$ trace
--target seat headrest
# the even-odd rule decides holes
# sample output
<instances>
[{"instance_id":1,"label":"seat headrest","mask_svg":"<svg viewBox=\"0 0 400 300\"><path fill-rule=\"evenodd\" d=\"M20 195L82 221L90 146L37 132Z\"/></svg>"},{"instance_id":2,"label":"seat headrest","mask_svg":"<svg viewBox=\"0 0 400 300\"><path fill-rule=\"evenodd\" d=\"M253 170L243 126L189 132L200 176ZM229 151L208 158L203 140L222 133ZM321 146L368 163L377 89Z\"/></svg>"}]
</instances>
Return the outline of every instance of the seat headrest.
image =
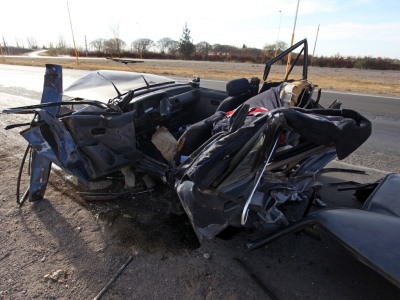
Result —
<instances>
[{"instance_id":1,"label":"seat headrest","mask_svg":"<svg viewBox=\"0 0 400 300\"><path fill-rule=\"evenodd\" d=\"M250 85L249 81L245 78L240 78L232 80L226 83L226 90L228 94L228 96L233 96L241 94L246 92L250 90Z\"/></svg>"}]
</instances>

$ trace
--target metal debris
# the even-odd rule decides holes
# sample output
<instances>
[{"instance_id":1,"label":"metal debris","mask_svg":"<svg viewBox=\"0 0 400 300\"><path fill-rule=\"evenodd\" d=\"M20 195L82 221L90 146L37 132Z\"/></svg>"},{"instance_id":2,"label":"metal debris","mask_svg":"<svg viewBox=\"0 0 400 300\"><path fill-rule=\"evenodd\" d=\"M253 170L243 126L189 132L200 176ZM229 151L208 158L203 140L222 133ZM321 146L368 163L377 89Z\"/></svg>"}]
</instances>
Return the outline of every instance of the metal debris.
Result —
<instances>
[{"instance_id":1,"label":"metal debris","mask_svg":"<svg viewBox=\"0 0 400 300\"><path fill-rule=\"evenodd\" d=\"M127 260L121 267L117 272L106 285L93 299L93 300L97 300L101 298L102 296L107 290L114 282L117 278L128 265L132 260L133 259L132 256L129 256L129 257Z\"/></svg>"},{"instance_id":2,"label":"metal debris","mask_svg":"<svg viewBox=\"0 0 400 300\"><path fill-rule=\"evenodd\" d=\"M78 192L79 195L83 197L86 201L91 201L110 200L114 200L125 196L134 195L138 195L140 194L152 192L152 190L145 190L140 186L133 189L121 192Z\"/></svg>"}]
</instances>

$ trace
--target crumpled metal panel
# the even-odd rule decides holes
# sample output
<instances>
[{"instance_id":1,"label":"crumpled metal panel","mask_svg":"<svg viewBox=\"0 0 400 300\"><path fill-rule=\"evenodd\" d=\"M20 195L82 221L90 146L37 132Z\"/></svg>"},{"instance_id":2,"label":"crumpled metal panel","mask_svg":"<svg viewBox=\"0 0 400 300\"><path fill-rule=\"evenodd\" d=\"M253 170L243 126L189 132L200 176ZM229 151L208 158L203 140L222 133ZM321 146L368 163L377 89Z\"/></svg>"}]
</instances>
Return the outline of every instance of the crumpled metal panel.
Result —
<instances>
[{"instance_id":1,"label":"crumpled metal panel","mask_svg":"<svg viewBox=\"0 0 400 300\"><path fill-rule=\"evenodd\" d=\"M209 191L205 192L200 191L191 181L186 181L179 185L178 184L177 192L194 230L200 242L204 239L210 239L219 233L232 223L240 214L242 212L243 206L215 193L214 194Z\"/></svg>"},{"instance_id":2,"label":"crumpled metal panel","mask_svg":"<svg viewBox=\"0 0 400 300\"><path fill-rule=\"evenodd\" d=\"M29 192L29 200L34 201L42 199L44 196L49 177L51 166L51 161L34 150L32 157L31 164L31 172ZM43 95L42 93L41 103L60 102L62 101L63 86L62 83L62 67L58 65L46 64L46 70L44 80ZM46 108L45 109L48 113L54 116L59 112L59 106L55 106Z\"/></svg>"},{"instance_id":3,"label":"crumpled metal panel","mask_svg":"<svg viewBox=\"0 0 400 300\"><path fill-rule=\"evenodd\" d=\"M345 208L335 208L322 210L315 212L300 220L273 233L260 238L247 244L248 250L255 250L280 237L287 234L299 231L312 225L319 225L327 231L359 260L380 274L396 286L400 287L400 247L399 231L400 223L400 204L398 195L400 191L400 174L389 174L384 179L369 197L361 209Z\"/></svg>"},{"instance_id":4,"label":"crumpled metal panel","mask_svg":"<svg viewBox=\"0 0 400 300\"><path fill-rule=\"evenodd\" d=\"M92 72L77 80L64 90L64 94L71 97L75 97L87 99L94 99L105 102L116 97L117 93L112 83L117 86L120 93L122 94L135 89L146 87L146 80L149 84L174 83L174 80L166 77L156 75L135 73L134 72L118 71L101 70Z\"/></svg>"},{"instance_id":5,"label":"crumpled metal panel","mask_svg":"<svg viewBox=\"0 0 400 300\"><path fill-rule=\"evenodd\" d=\"M37 154L39 154L42 158L54 163L63 169L79 178L83 183L87 184L90 177L90 172L85 160L78 150L71 135L60 121L44 110L39 110L38 113L43 121L47 122L45 126L33 127L20 133L30 143Z\"/></svg>"}]
</instances>

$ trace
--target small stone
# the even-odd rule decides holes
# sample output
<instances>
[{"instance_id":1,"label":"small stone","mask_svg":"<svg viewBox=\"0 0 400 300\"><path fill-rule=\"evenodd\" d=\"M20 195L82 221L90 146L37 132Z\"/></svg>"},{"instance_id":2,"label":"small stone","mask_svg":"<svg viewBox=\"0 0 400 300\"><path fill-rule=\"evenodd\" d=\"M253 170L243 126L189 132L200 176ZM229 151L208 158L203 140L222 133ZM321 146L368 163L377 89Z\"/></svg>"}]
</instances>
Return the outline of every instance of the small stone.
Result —
<instances>
[{"instance_id":1,"label":"small stone","mask_svg":"<svg viewBox=\"0 0 400 300\"><path fill-rule=\"evenodd\" d=\"M82 232L82 228L80 227L77 228L78 232Z\"/></svg>"},{"instance_id":2,"label":"small stone","mask_svg":"<svg viewBox=\"0 0 400 300\"><path fill-rule=\"evenodd\" d=\"M210 253L204 253L203 256L204 258L209 259L211 257Z\"/></svg>"},{"instance_id":3,"label":"small stone","mask_svg":"<svg viewBox=\"0 0 400 300\"><path fill-rule=\"evenodd\" d=\"M63 282L63 278L64 279L66 274L64 270L59 269L50 274L46 274L44 277L45 279L50 280L54 282Z\"/></svg>"},{"instance_id":4,"label":"small stone","mask_svg":"<svg viewBox=\"0 0 400 300\"><path fill-rule=\"evenodd\" d=\"M134 171L132 170L130 166L128 166L121 169L121 173L124 175L125 183L124 189L131 189L135 187L136 178L135 175Z\"/></svg>"},{"instance_id":5,"label":"small stone","mask_svg":"<svg viewBox=\"0 0 400 300\"><path fill-rule=\"evenodd\" d=\"M44 256L41 260L42 264L46 259L46 256Z\"/></svg>"}]
</instances>

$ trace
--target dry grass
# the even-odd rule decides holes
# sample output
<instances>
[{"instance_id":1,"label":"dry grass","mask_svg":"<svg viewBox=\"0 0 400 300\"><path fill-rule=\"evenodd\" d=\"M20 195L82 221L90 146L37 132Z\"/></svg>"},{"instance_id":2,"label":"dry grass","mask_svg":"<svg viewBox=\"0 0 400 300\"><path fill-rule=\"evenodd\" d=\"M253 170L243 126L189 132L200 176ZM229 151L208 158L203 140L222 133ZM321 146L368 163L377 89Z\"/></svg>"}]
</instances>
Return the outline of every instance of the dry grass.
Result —
<instances>
[{"instance_id":1,"label":"dry grass","mask_svg":"<svg viewBox=\"0 0 400 300\"><path fill-rule=\"evenodd\" d=\"M175 61L147 60L143 63L137 64L130 64L130 67L105 59L90 59L80 58L78 66L75 59L67 58L16 57L5 57L5 61L0 61L0 63L7 64L34 66L43 66L47 63L61 64L65 68L75 69L94 70L104 69L113 70L132 70L143 73L149 73L167 76L187 77L190 78L199 76L204 79L229 80L236 78L243 77L247 78L256 77L262 78L264 69L264 64L234 63L204 62L192 61ZM355 69L335 69L310 67L309 72L309 80L323 89L387 95L396 96L400 96L400 72L394 71L361 70ZM285 66L274 66L269 77L272 80L282 80L285 70ZM300 78L300 72L293 70L294 78Z\"/></svg>"}]
</instances>

